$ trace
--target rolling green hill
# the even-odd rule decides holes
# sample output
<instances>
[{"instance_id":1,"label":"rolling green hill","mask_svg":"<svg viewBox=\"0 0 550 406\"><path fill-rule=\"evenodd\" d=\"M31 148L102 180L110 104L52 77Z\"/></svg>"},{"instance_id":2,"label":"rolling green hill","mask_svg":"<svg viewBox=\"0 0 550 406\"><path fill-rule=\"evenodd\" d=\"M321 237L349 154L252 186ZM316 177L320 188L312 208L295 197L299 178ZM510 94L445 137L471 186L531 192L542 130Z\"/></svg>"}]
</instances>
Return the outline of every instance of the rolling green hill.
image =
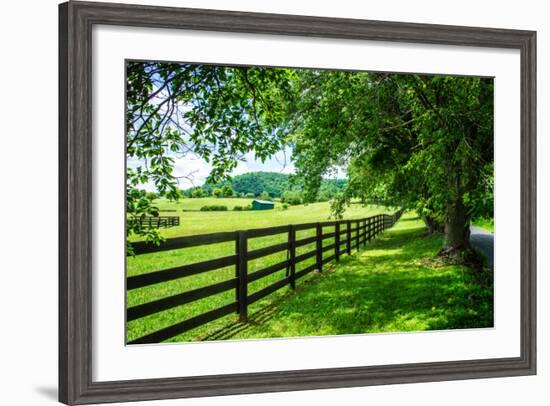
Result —
<instances>
[{"instance_id":1,"label":"rolling green hill","mask_svg":"<svg viewBox=\"0 0 550 406\"><path fill-rule=\"evenodd\" d=\"M229 184L238 196L256 197L266 192L272 198L280 198L286 192L300 193L303 185L300 181L291 181L291 176L286 174L273 172L251 172L235 176L229 181L216 184L205 184L200 187L206 196L211 196L214 189L222 187ZM319 200L328 200L345 187L347 179L324 179L319 190ZM194 188L183 190L184 195L189 196L191 192Z\"/></svg>"}]
</instances>

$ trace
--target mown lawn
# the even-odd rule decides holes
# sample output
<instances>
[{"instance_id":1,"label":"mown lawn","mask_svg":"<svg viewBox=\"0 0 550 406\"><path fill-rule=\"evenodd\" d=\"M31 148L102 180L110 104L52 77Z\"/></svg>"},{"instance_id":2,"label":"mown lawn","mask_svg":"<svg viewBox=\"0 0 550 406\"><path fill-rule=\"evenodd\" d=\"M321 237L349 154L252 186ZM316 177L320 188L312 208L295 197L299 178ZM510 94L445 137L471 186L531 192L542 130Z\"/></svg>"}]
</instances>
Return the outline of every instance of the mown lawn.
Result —
<instances>
[{"instance_id":1,"label":"mown lawn","mask_svg":"<svg viewBox=\"0 0 550 406\"><path fill-rule=\"evenodd\" d=\"M161 229L163 235L167 237L266 227L278 225L295 224L328 220L330 212L328 203L317 203L308 205L292 206L285 210L278 208L269 211L221 212L181 212L179 208L188 208L191 203L196 207L216 201L228 200L238 202L244 199L185 199L179 202L160 202L159 206L164 209L177 207L178 213L166 212L167 215L180 215L181 225L177 227ZM235 254L235 242L229 242L205 246L127 257L127 275L131 276ZM128 341L229 303L235 300L235 291L231 290L127 323L127 337ZM235 276L235 266L220 269L193 276L133 290L127 292L127 306L130 307L230 279ZM172 338L168 341L180 341L201 340L236 320L236 315L229 315L225 317ZM362 218L385 212L390 213L392 209L376 206L365 206L354 204L346 213L345 218ZM249 273L259 270L286 259L286 252L280 252L249 262ZM249 240L249 251L287 241L287 233L259 238ZM251 294L283 278L286 271L282 270L250 284L247 291ZM290 290L286 287L249 306L249 311L254 312L273 303ZM315 243L297 248L297 256L315 249ZM297 232L297 238L302 239L315 234L315 229ZM298 271L313 263L316 258L311 258L299 264ZM299 284L316 276L311 274L300 280ZM325 239L324 245L331 245L334 239ZM334 231L333 227L325 227L324 233ZM331 256L331 252L325 252L325 257Z\"/></svg>"},{"instance_id":2,"label":"mown lawn","mask_svg":"<svg viewBox=\"0 0 550 406\"><path fill-rule=\"evenodd\" d=\"M251 315L251 321L247 324L235 323L232 327L208 338L215 339L235 339L329 335L363 333L396 332L488 327L493 327L493 287L482 287L475 283L471 270L462 266L441 265L432 259L441 246L441 236L426 236L422 223L410 215L404 217L394 228L384 233L359 254L343 257L339 264L328 271L318 273L294 292L290 292L274 306Z\"/></svg>"}]
</instances>

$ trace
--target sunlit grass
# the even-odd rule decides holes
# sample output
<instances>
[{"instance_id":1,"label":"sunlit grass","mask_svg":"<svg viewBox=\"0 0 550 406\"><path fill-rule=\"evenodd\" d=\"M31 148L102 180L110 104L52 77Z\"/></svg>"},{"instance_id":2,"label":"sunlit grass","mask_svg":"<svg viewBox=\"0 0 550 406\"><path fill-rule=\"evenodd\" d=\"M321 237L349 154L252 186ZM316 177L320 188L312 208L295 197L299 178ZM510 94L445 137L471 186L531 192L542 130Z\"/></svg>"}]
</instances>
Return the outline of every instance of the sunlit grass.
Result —
<instances>
[{"instance_id":1,"label":"sunlit grass","mask_svg":"<svg viewBox=\"0 0 550 406\"><path fill-rule=\"evenodd\" d=\"M441 236L426 236L422 223L407 215L394 229L387 231L358 255L343 257L340 263L331 270L318 275L281 302L268 318L260 316L262 322L256 323L254 319L247 325L242 325L236 333L225 337L234 339L251 338L332 335L360 333L397 332L489 327L493 326L493 288L477 286L469 268L456 265L434 265L433 261L426 261L434 256L441 247Z\"/></svg>"},{"instance_id":2,"label":"sunlit grass","mask_svg":"<svg viewBox=\"0 0 550 406\"><path fill-rule=\"evenodd\" d=\"M494 232L494 219L490 218L488 219L478 219L473 222L473 225L477 226L491 232Z\"/></svg>"},{"instance_id":3,"label":"sunlit grass","mask_svg":"<svg viewBox=\"0 0 550 406\"><path fill-rule=\"evenodd\" d=\"M154 202L161 210L160 216L180 216L180 226L160 229L160 234L167 238L187 235L202 234L206 233L268 227L280 225L305 223L319 221L325 221L330 219L330 204L326 202L313 203L305 205L290 206L284 211L282 203L275 203L274 210L264 210L234 211L230 209L236 205L244 206L250 203L253 199L229 198L204 198L192 199L188 198L173 202L161 199ZM346 211L344 215L346 219L354 219L367 217L373 215L396 210L374 205L364 206L357 203L350 206ZM213 211L209 212L191 211L185 212L181 210L199 210L202 206L215 204L226 205L230 211L222 212ZM176 210L175 212L169 211L161 211L167 209Z\"/></svg>"},{"instance_id":4,"label":"sunlit grass","mask_svg":"<svg viewBox=\"0 0 550 406\"><path fill-rule=\"evenodd\" d=\"M493 325L492 288L479 286L474 283L471 270L463 266L438 264L430 261L442 245L441 235L426 236L421 221L408 214L392 229L381 235L358 254L342 257L340 263L321 272L314 272L298 282L296 291L284 288L249 307L250 323L238 323L236 315L231 315L170 339L175 341L333 335L342 334L433 330L488 327ZM230 302L236 298L233 290L215 296L140 319L128 324L128 336L129 340ZM128 304L133 305L230 278L234 275L234 267L128 292ZM129 269L134 275L154 266L158 269L171 266L176 262L195 262L203 257L206 251L213 256L225 255L232 251L233 244L218 244L215 249L199 251L192 249L145 255L128 259ZM251 272L285 259L284 253L275 255L251 262ZM253 292L284 277L284 270L249 285L249 292ZM284 240L285 235L259 239L262 245L275 243L271 238ZM313 257L300 266L298 270L312 263ZM312 250L313 246L300 248L305 252Z\"/></svg>"},{"instance_id":5,"label":"sunlit grass","mask_svg":"<svg viewBox=\"0 0 550 406\"><path fill-rule=\"evenodd\" d=\"M181 226L161 230L166 237L265 227L328 220L330 212L328 203L318 203L291 207L287 210L277 209L268 211L224 212L180 212L182 207L188 207L191 203L197 207L202 204L211 204L207 199L185 199L177 203L161 201L160 207L164 209L176 206L178 213L166 212L167 215L179 215L181 220ZM131 276L235 254L235 242L229 242L205 246L140 255L127 258L127 275ZM192 317L235 301L235 291L231 290L127 323L127 337L128 341ZM130 307L230 279L235 277L235 266L224 268L189 277L137 289L127 292L127 305ZM237 315L229 315L225 317L170 339L169 341L180 341L201 340L237 319ZM364 206L354 203L344 216L347 218L362 218L385 212L390 213L392 209L376 206ZM286 252L281 252L249 262L249 273L262 269L270 265L286 260ZM249 240L249 251L287 241L288 235L284 233L277 235L253 239ZM285 277L285 269L250 283L247 291L251 294ZM285 287L248 307L251 313L273 303L290 291ZM296 239L302 239L315 234L315 229L298 231ZM297 248L297 256L315 249L315 243ZM315 258L311 258L297 265L297 272L315 262ZM316 276L311 274L298 281L299 285ZM221 201L228 200L238 202L243 199L211 199ZM334 239L325 239L324 245L332 244ZM325 227L324 233L334 231L333 227ZM326 252L324 257L328 257L333 252Z\"/></svg>"}]
</instances>

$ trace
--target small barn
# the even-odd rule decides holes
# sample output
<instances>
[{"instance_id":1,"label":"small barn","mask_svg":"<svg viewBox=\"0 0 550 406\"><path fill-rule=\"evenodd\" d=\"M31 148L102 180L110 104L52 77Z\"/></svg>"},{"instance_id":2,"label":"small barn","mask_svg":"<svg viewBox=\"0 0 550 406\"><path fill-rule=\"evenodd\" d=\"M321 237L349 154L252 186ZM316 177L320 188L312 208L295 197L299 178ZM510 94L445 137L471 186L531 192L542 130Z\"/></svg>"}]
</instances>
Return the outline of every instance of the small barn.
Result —
<instances>
[{"instance_id":1,"label":"small barn","mask_svg":"<svg viewBox=\"0 0 550 406\"><path fill-rule=\"evenodd\" d=\"M274 209L274 202L271 201L261 200L256 199L252 201L252 209L255 210L269 210Z\"/></svg>"}]
</instances>

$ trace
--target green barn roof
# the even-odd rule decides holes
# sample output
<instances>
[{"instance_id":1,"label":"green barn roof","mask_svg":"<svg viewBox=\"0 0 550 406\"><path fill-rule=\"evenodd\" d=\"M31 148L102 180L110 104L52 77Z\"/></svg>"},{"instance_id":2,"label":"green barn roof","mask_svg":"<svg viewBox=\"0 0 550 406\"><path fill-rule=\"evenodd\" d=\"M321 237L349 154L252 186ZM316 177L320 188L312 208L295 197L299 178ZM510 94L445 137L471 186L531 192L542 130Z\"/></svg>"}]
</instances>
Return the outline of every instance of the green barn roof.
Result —
<instances>
[{"instance_id":1,"label":"green barn roof","mask_svg":"<svg viewBox=\"0 0 550 406\"><path fill-rule=\"evenodd\" d=\"M252 201L252 208L255 210L260 210L273 209L274 207L274 202L270 201L256 199Z\"/></svg>"}]
</instances>

